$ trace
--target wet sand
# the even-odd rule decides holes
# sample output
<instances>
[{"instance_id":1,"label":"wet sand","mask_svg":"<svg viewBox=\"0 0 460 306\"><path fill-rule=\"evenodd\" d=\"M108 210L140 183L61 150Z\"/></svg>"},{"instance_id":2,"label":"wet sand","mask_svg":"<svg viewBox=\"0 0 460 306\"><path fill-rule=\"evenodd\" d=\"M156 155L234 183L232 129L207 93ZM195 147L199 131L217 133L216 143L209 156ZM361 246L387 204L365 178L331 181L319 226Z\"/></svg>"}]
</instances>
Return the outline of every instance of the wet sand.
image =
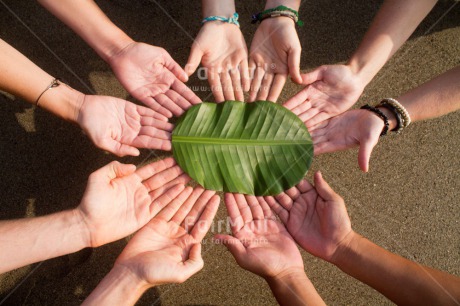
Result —
<instances>
[{"instance_id":1,"label":"wet sand","mask_svg":"<svg viewBox=\"0 0 460 306\"><path fill-rule=\"evenodd\" d=\"M415 123L401 135L382 138L372 155L370 173L364 174L357 167L357 149L316 157L308 177L319 168L336 191L344 197L356 231L391 251L421 263L460 276L460 111L439 119ZM78 128L9 95L0 95L0 191L0 219L7 219L40 216L76 206L83 193L88 174L116 158L95 148ZM0 36L51 74L62 78L72 86L82 91L115 96L132 100L117 81L107 65L79 38L35 2L8 0L6 4L70 69L61 63L1 4ZM19 269L0 276L0 299L7 305L76 305L81 303L108 271L126 243L126 239L92 250L83 251ZM460 64L460 4L456 6L439 20L454 2L441 0L410 39L368 86L356 106L376 102L383 97L396 96L455 66ZM256 305L276 304L267 285L259 278L239 268L228 251L222 245L213 245L208 238L203 249L205 268L184 284L162 286L150 291L139 301L139 305L196 305L207 304ZM382 1L320 1L303 3L300 13L306 25L298 32L303 46L301 69L310 70L320 65L346 61L358 44ZM164 47L182 66L186 62L191 43L200 26L200 9L185 8L183 1L159 1L160 8L146 0L96 1L113 21L135 39ZM304 253L306 272L328 305L385 305L391 303L374 290L346 275L333 266ZM249 23L251 14L263 8L262 2L246 3L240 1L237 8L241 18L241 27L249 45L255 27ZM141 157L120 159L137 164L145 163L171 154L144 150ZM301 88L288 82L279 101L284 101ZM207 86L206 82L193 77L189 85ZM225 207L221 204L216 221L226 217ZM208 91L196 92L203 99L212 100ZM178 27L170 18L176 19L183 28Z\"/></svg>"}]
</instances>

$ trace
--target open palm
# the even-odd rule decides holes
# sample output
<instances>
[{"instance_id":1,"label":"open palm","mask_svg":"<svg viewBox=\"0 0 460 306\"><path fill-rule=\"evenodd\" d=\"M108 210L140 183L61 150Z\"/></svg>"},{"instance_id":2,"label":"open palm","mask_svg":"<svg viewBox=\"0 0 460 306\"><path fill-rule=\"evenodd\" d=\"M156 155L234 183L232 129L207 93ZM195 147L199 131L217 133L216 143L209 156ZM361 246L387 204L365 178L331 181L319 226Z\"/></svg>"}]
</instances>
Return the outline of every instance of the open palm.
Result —
<instances>
[{"instance_id":1,"label":"open palm","mask_svg":"<svg viewBox=\"0 0 460 306\"><path fill-rule=\"evenodd\" d=\"M78 118L78 122L82 128L96 145L100 148L106 150L119 156L131 155L138 156L140 151L136 148L144 148L166 150L171 150L171 145L170 138L173 125L166 122L167 118L148 108L117 98L106 96L85 96Z\"/></svg>"},{"instance_id":2,"label":"open palm","mask_svg":"<svg viewBox=\"0 0 460 306\"><path fill-rule=\"evenodd\" d=\"M203 261L201 257L201 241L208 231L217 210L220 198L213 193L197 187L194 191L191 187L187 187L165 207L144 227L132 238L115 263L127 267L140 279L151 285L183 282L203 267Z\"/></svg>"},{"instance_id":3,"label":"open palm","mask_svg":"<svg viewBox=\"0 0 460 306\"><path fill-rule=\"evenodd\" d=\"M171 57L164 49L146 44L135 42L129 45L118 54L112 57L109 62L116 76L121 83L128 91L131 95L151 108L167 117L180 116L183 112L194 104L202 102L183 82L187 81L187 76L185 72Z\"/></svg>"}]
</instances>

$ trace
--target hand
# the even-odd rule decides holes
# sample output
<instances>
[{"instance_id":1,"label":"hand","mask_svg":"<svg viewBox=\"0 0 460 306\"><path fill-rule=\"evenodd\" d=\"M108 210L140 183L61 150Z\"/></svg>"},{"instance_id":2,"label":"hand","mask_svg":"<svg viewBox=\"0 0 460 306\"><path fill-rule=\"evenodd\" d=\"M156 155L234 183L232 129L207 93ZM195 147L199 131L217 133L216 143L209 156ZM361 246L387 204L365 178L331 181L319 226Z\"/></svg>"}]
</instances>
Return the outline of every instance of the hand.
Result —
<instances>
[{"instance_id":1,"label":"hand","mask_svg":"<svg viewBox=\"0 0 460 306\"><path fill-rule=\"evenodd\" d=\"M309 73L302 75L302 85L309 85L287 101L284 106L298 115L308 128L320 123L323 121L342 113L348 109L358 100L364 89L365 83L359 79L358 75L347 65L332 65L328 66L322 66Z\"/></svg>"},{"instance_id":2,"label":"hand","mask_svg":"<svg viewBox=\"0 0 460 306\"><path fill-rule=\"evenodd\" d=\"M341 150L345 150L359 145L358 163L363 172L367 172L369 168L369 162L372 151L374 147L378 142L379 138L384 126L383 120L368 110L360 110L348 111L336 117L330 119L316 126L311 132L312 139L314 144L314 149L315 155Z\"/></svg>"},{"instance_id":3,"label":"hand","mask_svg":"<svg viewBox=\"0 0 460 306\"><path fill-rule=\"evenodd\" d=\"M166 122L167 118L146 107L139 106L133 103L117 98L105 96L85 96L81 105L77 121L81 127L87 134L97 147L106 150L119 156L132 155L137 157L140 153L137 148L144 148L166 150L171 150L171 132L173 128L172 124Z\"/></svg>"},{"instance_id":4,"label":"hand","mask_svg":"<svg viewBox=\"0 0 460 306\"><path fill-rule=\"evenodd\" d=\"M135 232L144 225L184 189L184 185L177 185L167 190L162 189L160 193L156 192L159 187L171 182L180 183L184 181L182 170L177 166L171 157L151 164L137 170L135 166L113 162L91 174L81 203L76 210L85 222L89 246L96 247L120 239Z\"/></svg>"},{"instance_id":5,"label":"hand","mask_svg":"<svg viewBox=\"0 0 460 306\"><path fill-rule=\"evenodd\" d=\"M244 101L243 91L249 91L250 82L248 68L248 54L246 44L243 36L237 25L216 21L207 22L203 25L192 46L191 51L186 68L188 75L193 74L201 62L206 69L208 79L216 102L222 102L226 100L233 100Z\"/></svg>"},{"instance_id":6,"label":"hand","mask_svg":"<svg viewBox=\"0 0 460 306\"><path fill-rule=\"evenodd\" d=\"M254 35L250 50L249 70L254 73L251 85L249 100L251 102L258 100L267 100L276 102L281 92L289 73L294 81L300 83L302 80L300 74L300 65L301 45L296 31L294 22L290 18L282 17L265 19L259 26Z\"/></svg>"},{"instance_id":7,"label":"hand","mask_svg":"<svg viewBox=\"0 0 460 306\"><path fill-rule=\"evenodd\" d=\"M315 183L314 187L305 180L303 180L296 186L275 197L264 197L267 203L279 217L286 226L290 234L301 247L313 255L328 261L332 260L338 248L347 238L352 231L350 220L343 199L337 195L322 177L321 173L317 172L314 177Z\"/></svg>"},{"instance_id":8,"label":"hand","mask_svg":"<svg viewBox=\"0 0 460 306\"><path fill-rule=\"evenodd\" d=\"M246 196L239 194L231 194L227 193L225 196L225 202L231 222L231 228L234 236L220 234L215 236L218 241L223 243L229 250L235 258L238 264L243 268L267 279L272 279L282 275L289 274L299 270L303 276L304 272L303 262L299 251L293 239L286 229L284 225L278 221L276 219L263 197Z\"/></svg>"},{"instance_id":9,"label":"hand","mask_svg":"<svg viewBox=\"0 0 460 306\"><path fill-rule=\"evenodd\" d=\"M136 42L132 42L117 54L111 57L108 61L117 78L130 94L157 112L169 118L173 116L179 116L186 110L194 104L202 102L184 83L189 79L183 70L171 57L164 49L146 44Z\"/></svg>"},{"instance_id":10,"label":"hand","mask_svg":"<svg viewBox=\"0 0 460 306\"><path fill-rule=\"evenodd\" d=\"M201 255L201 242L208 230L217 211L220 199L211 191L206 191L200 187L192 191L192 187L187 187L131 239L116 261L115 266L121 266L126 268L148 287L168 283L181 283L203 268L203 261Z\"/></svg>"}]
</instances>

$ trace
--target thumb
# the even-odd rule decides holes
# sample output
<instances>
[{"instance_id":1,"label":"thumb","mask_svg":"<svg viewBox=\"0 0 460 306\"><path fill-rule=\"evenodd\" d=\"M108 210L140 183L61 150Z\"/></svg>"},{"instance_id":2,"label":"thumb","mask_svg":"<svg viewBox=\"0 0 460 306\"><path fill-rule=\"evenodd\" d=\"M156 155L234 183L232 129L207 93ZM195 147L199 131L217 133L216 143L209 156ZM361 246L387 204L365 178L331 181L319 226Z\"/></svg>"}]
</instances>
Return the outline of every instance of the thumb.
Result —
<instances>
[{"instance_id":1,"label":"thumb","mask_svg":"<svg viewBox=\"0 0 460 306\"><path fill-rule=\"evenodd\" d=\"M358 154L358 162L359 166L363 172L368 172L369 168L369 163L372 151L378 141L378 137L376 140L369 138L368 138L360 144L360 146Z\"/></svg>"},{"instance_id":2,"label":"thumb","mask_svg":"<svg viewBox=\"0 0 460 306\"><path fill-rule=\"evenodd\" d=\"M314 176L315 187L317 192L320 197L326 201L335 200L340 196L337 194L335 192L324 179L320 171L317 171Z\"/></svg>"},{"instance_id":3,"label":"thumb","mask_svg":"<svg viewBox=\"0 0 460 306\"><path fill-rule=\"evenodd\" d=\"M188 80L188 76L184 70L182 68L169 54L166 51L164 57L166 66L179 80L183 82L187 82Z\"/></svg>"},{"instance_id":4,"label":"thumb","mask_svg":"<svg viewBox=\"0 0 460 306\"><path fill-rule=\"evenodd\" d=\"M317 81L322 79L324 70L323 66L321 66L312 71L301 75L302 80L300 84L307 85L311 84Z\"/></svg>"},{"instance_id":5,"label":"thumb","mask_svg":"<svg viewBox=\"0 0 460 306\"><path fill-rule=\"evenodd\" d=\"M193 275L199 271L203 268L204 264L201 254L201 243L198 242L193 245L190 250L189 254L189 258L184 262L183 267L183 278L180 279L180 283L186 280Z\"/></svg>"},{"instance_id":6,"label":"thumb","mask_svg":"<svg viewBox=\"0 0 460 306\"><path fill-rule=\"evenodd\" d=\"M191 52L189 56L188 61L185 67L185 70L188 76L192 75L195 72L199 65L201 61L203 54L203 53L200 48L195 45L193 45L191 49Z\"/></svg>"},{"instance_id":7,"label":"thumb","mask_svg":"<svg viewBox=\"0 0 460 306\"><path fill-rule=\"evenodd\" d=\"M243 245L240 240L230 235L218 234L214 236L214 237L216 241L221 243L227 247L227 248L235 258L238 261L244 258L246 252L246 248Z\"/></svg>"},{"instance_id":8,"label":"thumb","mask_svg":"<svg viewBox=\"0 0 460 306\"><path fill-rule=\"evenodd\" d=\"M297 83L298 84L302 84L302 78L300 74L300 63L301 49L299 48L292 48L289 52L288 57L288 61L289 73L293 81Z\"/></svg>"},{"instance_id":9,"label":"thumb","mask_svg":"<svg viewBox=\"0 0 460 306\"><path fill-rule=\"evenodd\" d=\"M104 176L109 178L109 180L111 180L129 175L135 172L136 170L136 166L132 164L123 164L117 161L114 161L97 171L99 172L100 171Z\"/></svg>"}]
</instances>

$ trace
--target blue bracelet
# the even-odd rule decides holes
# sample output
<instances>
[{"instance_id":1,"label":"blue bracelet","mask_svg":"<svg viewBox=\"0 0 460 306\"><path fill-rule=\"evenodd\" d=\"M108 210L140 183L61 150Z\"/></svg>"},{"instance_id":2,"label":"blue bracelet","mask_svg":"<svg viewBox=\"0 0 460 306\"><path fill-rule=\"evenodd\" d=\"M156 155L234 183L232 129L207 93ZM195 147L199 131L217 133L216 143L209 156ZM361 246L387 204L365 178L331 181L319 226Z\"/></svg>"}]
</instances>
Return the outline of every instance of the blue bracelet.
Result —
<instances>
[{"instance_id":1,"label":"blue bracelet","mask_svg":"<svg viewBox=\"0 0 460 306\"><path fill-rule=\"evenodd\" d=\"M220 16L210 16L205 18L200 22L203 24L209 21L220 21L228 23L238 25L236 26L240 27L240 25L238 21L238 17L239 17L238 13L235 12L232 17L228 18L227 18Z\"/></svg>"}]
</instances>

